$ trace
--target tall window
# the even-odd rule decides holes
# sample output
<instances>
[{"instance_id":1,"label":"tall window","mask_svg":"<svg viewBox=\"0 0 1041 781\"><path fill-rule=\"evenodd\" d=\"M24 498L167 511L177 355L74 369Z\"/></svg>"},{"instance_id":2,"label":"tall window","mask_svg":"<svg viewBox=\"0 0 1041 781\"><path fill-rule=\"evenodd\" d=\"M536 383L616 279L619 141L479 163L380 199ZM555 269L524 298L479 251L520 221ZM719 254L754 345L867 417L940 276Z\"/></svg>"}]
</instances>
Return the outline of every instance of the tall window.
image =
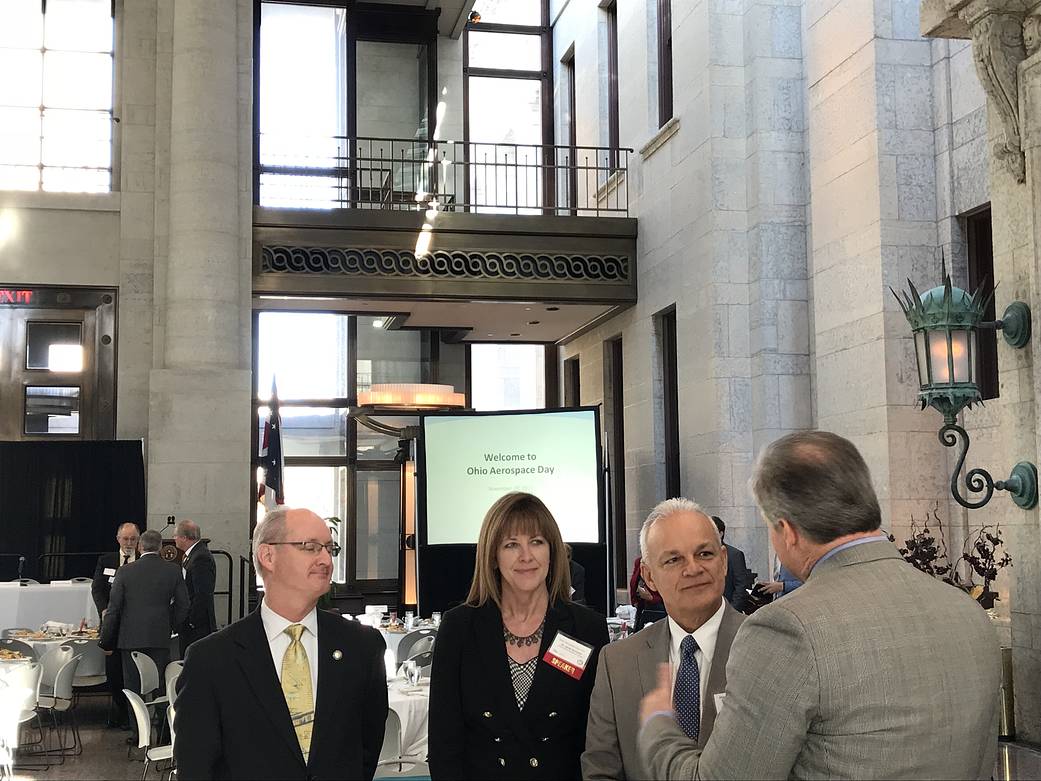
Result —
<instances>
[{"instance_id":1,"label":"tall window","mask_svg":"<svg viewBox=\"0 0 1041 781\"><path fill-rule=\"evenodd\" d=\"M673 76L672 27L671 0L658 0L658 12L657 16L658 34L658 89L659 127L664 126L673 116Z\"/></svg>"},{"instance_id":2,"label":"tall window","mask_svg":"<svg viewBox=\"0 0 1041 781\"><path fill-rule=\"evenodd\" d=\"M677 344L677 324L675 307L656 315L663 406L663 435L666 499L680 496L680 468L679 445Z\"/></svg>"},{"instance_id":3,"label":"tall window","mask_svg":"<svg viewBox=\"0 0 1041 781\"><path fill-rule=\"evenodd\" d=\"M986 285L987 295L994 291L994 270L991 213L991 208L987 207L966 217L965 224L968 249L968 289L973 292L981 285ZM977 333L976 377L983 400L993 399L999 397L999 385L997 351L997 332L993 329L980 329ZM992 297L983 315L986 321L996 321L995 304Z\"/></svg>"},{"instance_id":4,"label":"tall window","mask_svg":"<svg viewBox=\"0 0 1041 781\"><path fill-rule=\"evenodd\" d=\"M114 41L113 0L8 0L0 5L0 189L88 192L106 192L112 189L112 152Z\"/></svg>"},{"instance_id":5,"label":"tall window","mask_svg":"<svg viewBox=\"0 0 1041 781\"><path fill-rule=\"evenodd\" d=\"M262 3L260 8L258 113L259 117L258 156L262 169L259 173L259 202L266 206L331 208L347 198L348 179L343 175L348 161L347 134L347 105L351 86L347 82L346 8Z\"/></svg>"},{"instance_id":6,"label":"tall window","mask_svg":"<svg viewBox=\"0 0 1041 781\"><path fill-rule=\"evenodd\" d=\"M543 345L531 344L472 344L470 350L471 408L481 411L545 408L546 404L545 369L545 349Z\"/></svg>"},{"instance_id":7,"label":"tall window","mask_svg":"<svg viewBox=\"0 0 1041 781\"><path fill-rule=\"evenodd\" d=\"M262 1L257 20L258 59L256 93L257 118L255 160L257 197L262 206L303 208L419 208L416 196L429 189L428 144L433 132L432 91L436 82L436 13L421 9L396 8L392 13L374 4L351 4L345 2L314 5Z\"/></svg>"},{"instance_id":8,"label":"tall window","mask_svg":"<svg viewBox=\"0 0 1041 781\"><path fill-rule=\"evenodd\" d=\"M567 169L565 202L570 208L572 214L577 215L578 188L577 149L577 112L576 89L576 72L574 48L573 45L562 60L562 72L566 93L564 97L566 106L565 121L567 149Z\"/></svg>"},{"instance_id":9,"label":"tall window","mask_svg":"<svg viewBox=\"0 0 1041 781\"><path fill-rule=\"evenodd\" d=\"M256 316L255 404L257 439L268 416L272 378L276 379L281 410L286 500L290 506L305 506L324 516L342 519L333 531L344 550L334 562L334 579L367 594L397 589L401 548L400 465L396 460L399 444L397 438L368 428L348 413L357 405L358 392L374 384L427 381L437 368L428 345L432 338L428 331L385 331L383 318L340 314L300 312L259 312ZM419 424L416 416L382 415L372 420L397 428ZM438 381L461 386L464 379L443 368Z\"/></svg>"},{"instance_id":10,"label":"tall window","mask_svg":"<svg viewBox=\"0 0 1041 781\"><path fill-rule=\"evenodd\" d=\"M480 22L467 24L464 51L465 152L470 165L467 197L475 211L537 214L554 199L553 181L543 175L545 161L542 145L550 143L552 135L552 114L548 57L551 47L547 0L478 0L473 9L480 14Z\"/></svg>"},{"instance_id":11,"label":"tall window","mask_svg":"<svg viewBox=\"0 0 1041 781\"><path fill-rule=\"evenodd\" d=\"M620 143L619 115L618 76L618 33L617 2L612 2L605 10L607 25L607 57L608 97L608 145L610 149L610 168L615 171L618 167L618 156L617 149Z\"/></svg>"}]
</instances>

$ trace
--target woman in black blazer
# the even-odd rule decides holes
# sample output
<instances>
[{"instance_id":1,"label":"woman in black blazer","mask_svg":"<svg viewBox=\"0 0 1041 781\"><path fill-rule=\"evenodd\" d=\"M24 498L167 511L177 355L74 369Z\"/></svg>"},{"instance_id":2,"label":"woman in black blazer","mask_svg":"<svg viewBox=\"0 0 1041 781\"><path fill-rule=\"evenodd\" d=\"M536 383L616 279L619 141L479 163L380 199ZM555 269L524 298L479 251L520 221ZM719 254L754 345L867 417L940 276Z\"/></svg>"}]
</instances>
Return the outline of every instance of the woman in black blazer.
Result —
<instances>
[{"instance_id":1,"label":"woman in black blazer","mask_svg":"<svg viewBox=\"0 0 1041 781\"><path fill-rule=\"evenodd\" d=\"M570 601L569 560L555 519L540 499L527 493L510 493L498 500L486 514L479 537L474 575L467 603L444 614L434 649L429 716L429 763L432 779L579 779L589 703L599 651L608 641L606 619L593 611Z\"/></svg>"}]
</instances>

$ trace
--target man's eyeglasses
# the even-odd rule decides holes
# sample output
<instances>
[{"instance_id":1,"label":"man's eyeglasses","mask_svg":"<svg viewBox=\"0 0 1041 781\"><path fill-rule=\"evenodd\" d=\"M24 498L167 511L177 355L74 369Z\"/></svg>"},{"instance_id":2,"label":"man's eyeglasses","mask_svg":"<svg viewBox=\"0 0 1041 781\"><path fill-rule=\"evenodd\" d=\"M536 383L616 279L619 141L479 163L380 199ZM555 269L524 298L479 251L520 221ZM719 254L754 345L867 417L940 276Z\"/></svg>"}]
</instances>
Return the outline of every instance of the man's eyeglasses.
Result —
<instances>
[{"instance_id":1,"label":"man's eyeglasses","mask_svg":"<svg viewBox=\"0 0 1041 781\"><path fill-rule=\"evenodd\" d=\"M332 557L338 556L342 549L339 543L334 541L324 544L314 541L283 541L281 542L269 542L263 544L276 545L290 545L295 547L300 550L316 555L323 549L327 551Z\"/></svg>"}]
</instances>

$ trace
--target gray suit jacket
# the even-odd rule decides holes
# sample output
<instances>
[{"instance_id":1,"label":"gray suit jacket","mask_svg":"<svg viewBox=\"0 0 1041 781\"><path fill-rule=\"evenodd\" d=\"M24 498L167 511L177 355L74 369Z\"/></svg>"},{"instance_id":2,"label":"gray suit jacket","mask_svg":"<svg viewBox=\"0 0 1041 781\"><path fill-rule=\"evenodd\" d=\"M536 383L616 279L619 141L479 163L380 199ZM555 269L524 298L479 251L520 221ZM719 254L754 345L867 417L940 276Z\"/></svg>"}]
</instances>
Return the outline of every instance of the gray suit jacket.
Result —
<instances>
[{"instance_id":1,"label":"gray suit jacket","mask_svg":"<svg viewBox=\"0 0 1041 781\"><path fill-rule=\"evenodd\" d=\"M107 613L102 623L99 644L105 650L156 648L168 648L172 630L182 625L188 614L189 604L187 590L179 566L163 560L158 554L148 554L118 569L113 584Z\"/></svg>"},{"instance_id":2,"label":"gray suit jacket","mask_svg":"<svg viewBox=\"0 0 1041 781\"><path fill-rule=\"evenodd\" d=\"M819 563L804 586L779 601L760 609L743 624L730 657L726 700L711 737L702 750L687 741L674 720L666 715L653 717L637 736L640 753L655 777L665 779L875 779L990 779L996 754L1000 675L1000 655L996 634L985 612L964 593L907 565L888 540L850 547Z\"/></svg>"},{"instance_id":3,"label":"gray suit jacket","mask_svg":"<svg viewBox=\"0 0 1041 781\"><path fill-rule=\"evenodd\" d=\"M591 698L586 734L586 747L581 759L583 779L650 779L655 777L640 761L636 748L636 739L639 723L639 707L641 698L656 686L658 664L669 662L670 636L668 620L661 620L624 640L605 646L601 651L594 688ZM703 743L711 733L716 719L715 695L726 690L726 666L734 636L745 617L726 603L717 637L703 703L699 738Z\"/></svg>"}]
</instances>

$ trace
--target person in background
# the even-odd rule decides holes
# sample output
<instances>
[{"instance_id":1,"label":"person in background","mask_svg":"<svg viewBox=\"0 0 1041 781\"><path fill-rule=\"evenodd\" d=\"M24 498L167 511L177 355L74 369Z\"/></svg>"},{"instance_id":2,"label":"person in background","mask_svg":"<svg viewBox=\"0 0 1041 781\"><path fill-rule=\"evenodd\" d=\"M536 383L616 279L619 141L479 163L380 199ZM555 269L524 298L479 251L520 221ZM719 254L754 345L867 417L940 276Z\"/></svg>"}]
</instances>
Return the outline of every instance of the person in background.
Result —
<instances>
[{"instance_id":1,"label":"person in background","mask_svg":"<svg viewBox=\"0 0 1041 781\"><path fill-rule=\"evenodd\" d=\"M565 543L568 559L571 582L571 600L576 603L584 605L586 600L585 593L585 568L573 559L573 552L570 544Z\"/></svg>"},{"instance_id":2,"label":"person in background","mask_svg":"<svg viewBox=\"0 0 1041 781\"><path fill-rule=\"evenodd\" d=\"M112 586L117 570L123 565L135 561L138 556L138 546L140 535L139 527L134 522L125 522L118 527L116 538L118 550L101 554L97 561L91 588L91 593L100 620L104 618L110 599ZM128 703L122 691L124 687L121 656L114 654L106 656L106 683L111 696L111 701L107 724L108 728L119 727L129 729Z\"/></svg>"},{"instance_id":3,"label":"person in background","mask_svg":"<svg viewBox=\"0 0 1041 781\"><path fill-rule=\"evenodd\" d=\"M715 525L727 551L727 563L726 578L723 596L738 612L745 612L749 601L749 590L753 585L751 572L748 570L744 553L739 549L724 542L726 526L724 522L719 516L712 516L712 520Z\"/></svg>"},{"instance_id":4,"label":"person in background","mask_svg":"<svg viewBox=\"0 0 1041 781\"><path fill-rule=\"evenodd\" d=\"M727 698L705 747L684 734L682 716L673 710L667 667L659 668L659 686L642 701L638 751L654 777L664 779L819 779L824 778L991 779L997 750L1001 663L997 636L986 613L968 595L908 564L880 528L881 514L868 467L852 442L830 432L806 431L783 436L762 450L752 477L752 493L766 523L771 545L786 568L806 584L747 618L738 633L727 668Z\"/></svg>"},{"instance_id":5,"label":"person in background","mask_svg":"<svg viewBox=\"0 0 1041 781\"><path fill-rule=\"evenodd\" d=\"M443 615L434 650L429 713L429 762L432 779L579 779L580 759L585 740L586 720L599 650L609 641L605 617L571 601L568 558L556 521L543 502L531 494L515 492L499 498L486 514L479 535L473 580L466 602Z\"/></svg>"},{"instance_id":6,"label":"person in background","mask_svg":"<svg viewBox=\"0 0 1041 781\"><path fill-rule=\"evenodd\" d=\"M775 574L773 579L759 584L759 589L765 594L771 595L774 600L779 599L803 585L803 581L801 580L789 570L785 566L778 558Z\"/></svg>"},{"instance_id":7,"label":"person in background","mask_svg":"<svg viewBox=\"0 0 1041 781\"><path fill-rule=\"evenodd\" d=\"M372 781L383 742L388 709L384 639L375 629L316 608L319 598L329 591L334 557L341 552L325 521L311 510L280 508L267 513L254 531L252 547L255 567L264 582L264 597L259 608L248 616L190 645L177 686L174 756L179 779L360 779Z\"/></svg>"},{"instance_id":8,"label":"person in background","mask_svg":"<svg viewBox=\"0 0 1041 781\"><path fill-rule=\"evenodd\" d=\"M215 561L205 542L201 541L201 529L192 520L182 520L175 526L174 543L183 554L181 566L189 598L188 618L180 629L179 636L182 659L186 653L188 646L193 642L215 632L217 628L214 605L216 570Z\"/></svg>"},{"instance_id":9,"label":"person in background","mask_svg":"<svg viewBox=\"0 0 1041 781\"><path fill-rule=\"evenodd\" d=\"M158 556L163 539L158 531L148 529L140 537L141 554L138 560L120 567L115 574L109 603L99 636L99 647L112 653L118 648L122 657L124 687L136 692L141 692L140 678L131 653L137 651L150 657L157 667L160 686L170 657L170 642L173 628L182 625L188 611L188 598L184 582L178 567Z\"/></svg>"},{"instance_id":10,"label":"person in background","mask_svg":"<svg viewBox=\"0 0 1041 781\"><path fill-rule=\"evenodd\" d=\"M636 747L640 699L656 685L658 664L670 662L676 671L673 698L675 707L686 714L687 733L702 746L711 734L726 684L726 668L733 640L744 618L723 597L729 556L710 518L693 502L681 497L660 502L649 514L639 536L646 580L659 592L668 611L668 618L602 650L589 712L586 747L582 756L583 778L589 781L648 779L653 777L640 760Z\"/></svg>"},{"instance_id":11,"label":"person in background","mask_svg":"<svg viewBox=\"0 0 1041 781\"><path fill-rule=\"evenodd\" d=\"M660 595L648 587L642 575L642 557L638 555L634 561L634 568L630 580L630 594L631 604L637 608L633 632L639 631L648 624L661 620L667 616L665 606Z\"/></svg>"}]
</instances>

